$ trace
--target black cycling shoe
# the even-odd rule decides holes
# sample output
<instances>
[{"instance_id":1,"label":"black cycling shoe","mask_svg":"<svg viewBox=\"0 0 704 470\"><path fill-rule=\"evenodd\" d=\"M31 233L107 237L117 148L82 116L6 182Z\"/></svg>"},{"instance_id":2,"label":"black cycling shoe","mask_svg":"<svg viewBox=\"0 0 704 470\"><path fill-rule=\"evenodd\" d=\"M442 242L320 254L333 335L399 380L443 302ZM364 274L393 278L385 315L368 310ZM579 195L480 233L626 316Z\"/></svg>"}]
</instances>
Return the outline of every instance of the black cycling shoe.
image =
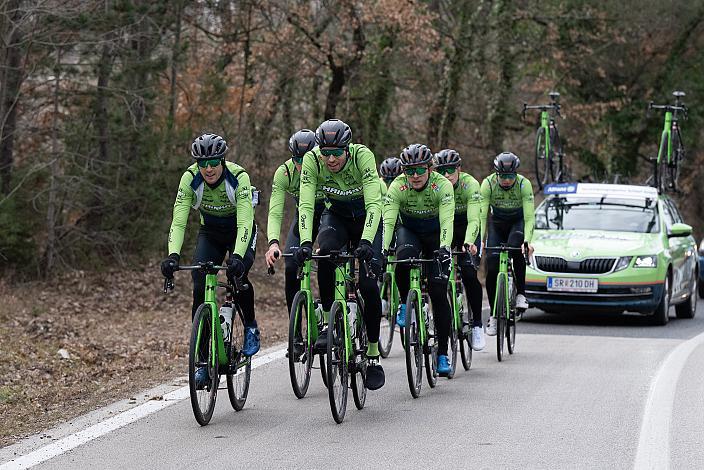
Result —
<instances>
[{"instance_id":1,"label":"black cycling shoe","mask_svg":"<svg viewBox=\"0 0 704 470\"><path fill-rule=\"evenodd\" d=\"M325 353L327 350L327 340L328 328L324 327L320 333L314 345L314 353Z\"/></svg>"},{"instance_id":2,"label":"black cycling shoe","mask_svg":"<svg viewBox=\"0 0 704 470\"><path fill-rule=\"evenodd\" d=\"M368 363L366 371L365 383L365 387L369 390L375 390L379 389L384 386L385 382L385 376L384 371L382 367L379 363L379 356L375 357L368 357Z\"/></svg>"}]
</instances>

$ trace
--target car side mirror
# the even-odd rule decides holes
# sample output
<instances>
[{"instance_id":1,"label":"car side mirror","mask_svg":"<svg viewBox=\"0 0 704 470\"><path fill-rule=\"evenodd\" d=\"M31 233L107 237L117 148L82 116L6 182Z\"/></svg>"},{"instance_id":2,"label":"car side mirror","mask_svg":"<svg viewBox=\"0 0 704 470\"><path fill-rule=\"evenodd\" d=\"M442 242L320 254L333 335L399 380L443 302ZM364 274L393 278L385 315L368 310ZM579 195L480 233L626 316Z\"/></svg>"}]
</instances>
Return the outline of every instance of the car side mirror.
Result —
<instances>
[{"instance_id":1,"label":"car side mirror","mask_svg":"<svg viewBox=\"0 0 704 470\"><path fill-rule=\"evenodd\" d=\"M692 228L690 225L682 223L674 223L668 232L668 237L684 237L692 235Z\"/></svg>"}]
</instances>

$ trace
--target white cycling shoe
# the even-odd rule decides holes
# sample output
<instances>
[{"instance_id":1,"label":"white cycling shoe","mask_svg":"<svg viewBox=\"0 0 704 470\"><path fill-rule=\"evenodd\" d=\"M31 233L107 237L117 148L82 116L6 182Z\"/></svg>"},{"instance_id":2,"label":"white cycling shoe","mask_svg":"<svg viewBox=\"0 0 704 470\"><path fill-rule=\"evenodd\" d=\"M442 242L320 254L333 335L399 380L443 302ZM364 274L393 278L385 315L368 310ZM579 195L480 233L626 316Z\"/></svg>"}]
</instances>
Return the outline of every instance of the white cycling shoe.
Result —
<instances>
[{"instance_id":1,"label":"white cycling shoe","mask_svg":"<svg viewBox=\"0 0 704 470\"><path fill-rule=\"evenodd\" d=\"M489 317L489 320L487 325L486 326L486 334L489 336L496 336L497 332L496 318L494 317Z\"/></svg>"},{"instance_id":2,"label":"white cycling shoe","mask_svg":"<svg viewBox=\"0 0 704 470\"><path fill-rule=\"evenodd\" d=\"M529 305L526 298L523 294L518 294L516 297L516 308L525 310L529 308Z\"/></svg>"},{"instance_id":3,"label":"white cycling shoe","mask_svg":"<svg viewBox=\"0 0 704 470\"><path fill-rule=\"evenodd\" d=\"M483 329L480 325L472 328L471 335L471 346L474 351L479 351L483 350L486 344Z\"/></svg>"}]
</instances>

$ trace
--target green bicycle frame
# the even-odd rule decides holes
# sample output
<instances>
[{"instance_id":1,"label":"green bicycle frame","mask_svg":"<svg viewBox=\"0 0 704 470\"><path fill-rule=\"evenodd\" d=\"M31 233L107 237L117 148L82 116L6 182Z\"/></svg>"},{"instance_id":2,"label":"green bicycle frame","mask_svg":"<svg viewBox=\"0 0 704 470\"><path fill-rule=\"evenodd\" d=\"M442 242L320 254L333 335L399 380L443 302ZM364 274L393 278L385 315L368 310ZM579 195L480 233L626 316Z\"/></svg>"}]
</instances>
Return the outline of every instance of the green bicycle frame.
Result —
<instances>
[{"instance_id":1,"label":"green bicycle frame","mask_svg":"<svg viewBox=\"0 0 704 470\"><path fill-rule=\"evenodd\" d=\"M544 130L545 136L544 145L545 143L545 159L549 158L550 152L550 117L548 111L541 111L540 121L541 121L540 127ZM536 153L540 150L536 147Z\"/></svg>"},{"instance_id":2,"label":"green bicycle frame","mask_svg":"<svg viewBox=\"0 0 704 470\"><path fill-rule=\"evenodd\" d=\"M421 317L418 322L420 337L419 335L420 344L426 344L427 338L425 312L423 306L423 298L421 290L421 266L411 266L410 271L410 289L416 292L420 311L416 313Z\"/></svg>"},{"instance_id":3,"label":"green bicycle frame","mask_svg":"<svg viewBox=\"0 0 704 470\"><path fill-rule=\"evenodd\" d=\"M499 267L499 272L497 276L497 286L499 285L499 281L503 276L506 288L503 293L500 293L498 289L496 290L493 308L492 311L492 315L495 319L497 316L496 311L498 304L500 295L504 295L506 318L509 319L510 305L510 298L508 273L509 257L508 251L502 251L500 252Z\"/></svg>"},{"instance_id":4,"label":"green bicycle frame","mask_svg":"<svg viewBox=\"0 0 704 470\"><path fill-rule=\"evenodd\" d=\"M672 155L672 138L671 133L673 118L673 113L670 111L665 111L665 121L664 128L662 133L661 138L657 159L657 164L660 164L662 156L663 144L667 138L667 163L670 164Z\"/></svg>"},{"instance_id":5,"label":"green bicycle frame","mask_svg":"<svg viewBox=\"0 0 704 470\"><path fill-rule=\"evenodd\" d=\"M216 289L218 285L217 274L206 273L205 292L205 299L204 304L209 305L211 313L212 324L215 335L211 337L211 357L212 363L210 364L211 368L216 366L216 360L219 365L227 365L228 361L227 355L223 339L222 329L220 325L218 309L216 301ZM196 351L198 351L200 346L202 327L202 321L199 326L196 344Z\"/></svg>"},{"instance_id":6,"label":"green bicycle frame","mask_svg":"<svg viewBox=\"0 0 704 470\"><path fill-rule=\"evenodd\" d=\"M347 282L352 280L350 266L350 262L348 261L341 265L337 265L335 269L335 291L334 302L338 302L341 304L343 312L345 347L345 359L346 363L349 363L351 357L353 357L353 347L348 320L347 291Z\"/></svg>"},{"instance_id":7,"label":"green bicycle frame","mask_svg":"<svg viewBox=\"0 0 704 470\"><path fill-rule=\"evenodd\" d=\"M450 275L448 283L450 290L452 298L451 309L452 307L452 328L459 330L462 326L461 322L460 313L462 306L460 302L459 303L457 297L456 260L456 256L452 256Z\"/></svg>"},{"instance_id":8,"label":"green bicycle frame","mask_svg":"<svg viewBox=\"0 0 704 470\"><path fill-rule=\"evenodd\" d=\"M314 344L318 337L318 327L317 322L321 319L318 319L315 313L311 314L310 312L315 312L315 308L311 286L311 260L306 260L301 270L300 291L305 292L306 299L307 317L307 344ZM298 325L299 320L297 316L294 324ZM298 310L296 314L298 317Z\"/></svg>"},{"instance_id":9,"label":"green bicycle frame","mask_svg":"<svg viewBox=\"0 0 704 470\"><path fill-rule=\"evenodd\" d=\"M384 289L391 289L391 304L389 307L389 313L395 315L397 310L400 303L400 295L397 287L395 275L395 264L392 262L396 260L395 255L390 255L386 258L388 260L385 273L389 275L390 285L383 285L381 291L384 292Z\"/></svg>"}]
</instances>

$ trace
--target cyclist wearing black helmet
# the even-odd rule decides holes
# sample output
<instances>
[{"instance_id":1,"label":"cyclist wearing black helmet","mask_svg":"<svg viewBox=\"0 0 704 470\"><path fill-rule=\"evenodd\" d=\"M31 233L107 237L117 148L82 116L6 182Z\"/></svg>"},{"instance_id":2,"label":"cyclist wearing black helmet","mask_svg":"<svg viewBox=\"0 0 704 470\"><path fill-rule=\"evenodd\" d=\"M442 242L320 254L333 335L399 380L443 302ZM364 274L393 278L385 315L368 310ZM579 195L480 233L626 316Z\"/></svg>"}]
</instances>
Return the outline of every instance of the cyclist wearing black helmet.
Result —
<instances>
[{"instance_id":1,"label":"cyclist wearing black helmet","mask_svg":"<svg viewBox=\"0 0 704 470\"><path fill-rule=\"evenodd\" d=\"M509 243L513 246L519 246L525 241L530 243L533 232L535 219L533 190L529 179L517 174L521 160L511 152L503 152L495 157L493 174L484 179L481 186L482 207L481 214L481 236L488 246L496 246L502 243ZM516 307L520 309L529 308L525 296L525 281L526 267L524 257L518 253L512 253L517 292ZM493 308L497 276L499 269L499 253L493 252L488 255L488 268L486 280L486 287L489 301ZM490 317L486 333L491 336L496 335L496 318ZM489 208L491 208L492 218L491 224L487 224ZM532 246L528 249L532 253ZM522 237L517 233L523 233Z\"/></svg>"},{"instance_id":2,"label":"cyclist wearing black helmet","mask_svg":"<svg viewBox=\"0 0 704 470\"><path fill-rule=\"evenodd\" d=\"M384 206L384 249L388 250L400 214L400 219L396 233L396 256L398 260L413 258L436 256L440 266L433 264L429 274L429 294L432 302L438 342L438 361L437 370L440 375L447 375L451 370L447 352L450 329L450 307L447 296L447 286L451 260L451 246L453 238L453 224L455 209L455 199L452 185L446 178L435 172L431 172L433 154L427 146L420 144L413 144L404 149L400 157L404 174L393 181L388 190ZM396 268L396 278L401 298L404 302L410 289L409 267L400 263ZM405 327L405 303L402 303L399 310L397 322L400 327Z\"/></svg>"},{"instance_id":3,"label":"cyclist wearing black helmet","mask_svg":"<svg viewBox=\"0 0 704 470\"><path fill-rule=\"evenodd\" d=\"M314 131L303 129L293 134L289 140L289 151L292 157L279 166L274 175L269 205L267 229L268 235L269 248L265 255L266 262L269 267L273 267L281 253L279 239L284 210L286 193L290 194L298 204L300 188L300 174L304 154L314 148L316 144ZM286 257L285 262L285 288L288 311L290 311L293 299L299 288L300 284L297 279L297 263L290 257ZM298 224L298 209L295 214L288 231L285 253L294 253L300 245L300 236ZM324 196L321 192L317 192L313 222L313 240L317 235L320 219L324 206Z\"/></svg>"},{"instance_id":4,"label":"cyclist wearing black helmet","mask_svg":"<svg viewBox=\"0 0 704 470\"><path fill-rule=\"evenodd\" d=\"M480 222L481 199L479 182L469 174L461 171L461 157L455 149L443 149L434 156L434 169L449 180L454 187L455 207L453 247L469 251L469 253L458 256L458 266L467 295L468 301L473 314L473 322L470 326L472 335L471 345L474 350L479 351L485 347L485 340L482 327L482 309L483 287L479 281L476 269L471 263L470 256L474 256L478 253ZM480 265L478 259L474 266Z\"/></svg>"},{"instance_id":5,"label":"cyclist wearing black helmet","mask_svg":"<svg viewBox=\"0 0 704 470\"><path fill-rule=\"evenodd\" d=\"M203 134L192 142L191 155L196 161L182 174L173 210L173 216L168 241L169 256L161 264L162 275L171 279L179 262L190 208L200 211L200 226L193 258L193 263L210 261L221 264L227 253L231 253L228 263L227 275L229 279L238 278L250 285L249 289L238 293L236 299L245 317L245 338L243 354L249 356L254 355L259 349L260 343L254 308L254 289L247 277L254 260L254 252L256 244L256 229L252 199L252 189L249 176L242 167L232 162L226 162L225 157L228 147L224 139L216 134ZM194 284L193 292L192 317L200 304L204 303L205 274L199 271L191 271ZM207 371L202 367L196 374L196 380L200 385L207 380Z\"/></svg>"},{"instance_id":6,"label":"cyclist wearing black helmet","mask_svg":"<svg viewBox=\"0 0 704 470\"><path fill-rule=\"evenodd\" d=\"M318 241L321 253L343 249L350 243L356 248L355 254L360 260L371 264L371 268L378 279L381 271L381 231L379 226L382 205L380 184L374 154L364 145L351 143L352 134L349 126L338 119L331 119L322 123L316 131L317 147L305 154L302 167L299 209L299 226L301 234L301 246L294 254L297 262L301 263L312 255L313 227L311 222L314 214L316 191L323 191L328 201L321 219ZM365 386L372 390L384 386L384 372L378 361L379 354L378 347L381 313L381 302L379 288L375 279L367 277L364 263L360 263L359 287L364 303L363 313L368 335L368 364ZM323 310L329 312L334 299L334 264L321 261L319 265L320 292ZM327 330L324 330L315 345L316 351L324 350L327 340Z\"/></svg>"},{"instance_id":7,"label":"cyclist wearing black helmet","mask_svg":"<svg viewBox=\"0 0 704 470\"><path fill-rule=\"evenodd\" d=\"M384 160L380 165L379 170L380 175L380 179L382 183L382 195L385 196L388 187L393 180L402 173L401 160L397 157L389 157Z\"/></svg>"}]
</instances>

